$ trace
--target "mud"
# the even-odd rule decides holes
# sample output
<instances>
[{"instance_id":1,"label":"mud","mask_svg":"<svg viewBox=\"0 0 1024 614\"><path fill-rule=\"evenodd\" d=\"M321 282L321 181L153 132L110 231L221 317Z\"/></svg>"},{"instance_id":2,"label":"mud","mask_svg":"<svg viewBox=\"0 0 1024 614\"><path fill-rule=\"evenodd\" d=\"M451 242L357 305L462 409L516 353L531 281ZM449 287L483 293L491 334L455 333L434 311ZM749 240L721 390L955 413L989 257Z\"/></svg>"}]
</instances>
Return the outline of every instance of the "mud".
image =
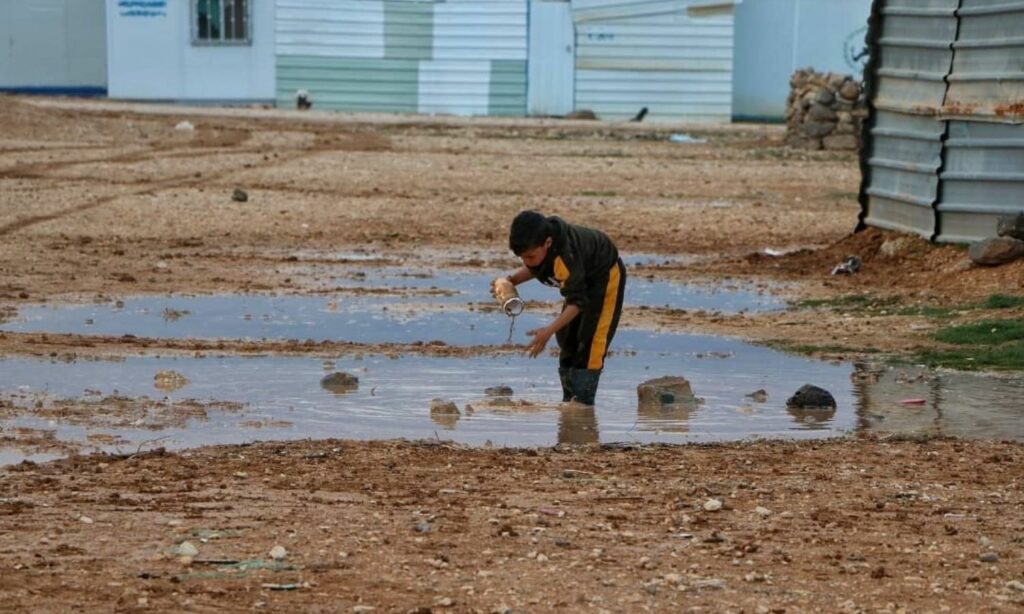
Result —
<instances>
[{"instance_id":1,"label":"mud","mask_svg":"<svg viewBox=\"0 0 1024 614\"><path fill-rule=\"evenodd\" d=\"M316 335L177 337L159 331L213 318L167 297L227 295L369 302L466 303L426 279L376 280L389 266L441 275L470 271L483 278L516 266L505 247L507 223L520 209L533 208L608 230L631 261L631 279L737 291L739 304L683 304L681 297L642 297L625 309L622 332L644 342L614 348L620 357L665 351L672 334L722 335L784 348L803 347L835 361L850 389L833 415L778 415L808 436L819 438L837 423L848 426L844 440L671 447L599 447L620 414L552 410L553 379L533 395L521 380L508 406L483 397L483 389L503 381L474 382L452 424L431 423L427 403L404 408L436 433L431 444L315 440L235 445L166 452L188 437L234 429L248 438L285 439L303 420L219 395L188 400L201 376L165 364L189 380L182 388L156 389L153 368L135 380L146 392L95 378L62 395L0 375L10 420L0 432L0 465L30 457L35 461L0 468L0 595L10 611L208 610L443 611L867 611L995 611L1021 608L1021 444L927 439L930 434L976 430L1005 436L1019 409L980 415L963 409L990 393L953 375L925 373L920 380L853 363L940 346L929 334L943 323L912 310L935 305L955 309L960 324L991 315L965 306L1024 285L1024 260L994 268L971 267L964 250L877 230L856 233L859 171L853 154L797 151L784 147L780 128L740 125L717 128L551 121L360 116L253 109L198 109L0 96L0 361L36 361L39 369L128 366L127 360L282 358L310 361L315 391L326 359L347 370L346 360L522 361L519 346L488 340L479 323L454 345L433 335L394 339ZM11 328L39 307L131 304L151 300L156 331L102 330L104 314L76 314L76 328L43 332ZM467 448L444 441L493 420L537 420L552 449ZM710 404L629 415L640 435L698 426L722 404L701 383ZM755 382L728 385L729 424L758 418L761 403L745 396L767 387L769 406L792 392ZM746 354L725 343L694 349L678 376L725 371ZM854 311L799 305L806 299L836 300L849 295L876 296L908 309ZM832 268L854 254L864 263L856 275L831 277ZM997 401L1019 397L1016 382L999 380ZM667 139L683 131L708 141L682 146ZM183 540L197 544L198 554L180 561ZM527 303L527 314L551 305L550 297ZM281 562L268 555L277 544L289 551ZM152 433L122 423L164 424ZM240 330L263 321L255 310ZM195 131L174 130L186 118Z\"/></svg>"}]
</instances>

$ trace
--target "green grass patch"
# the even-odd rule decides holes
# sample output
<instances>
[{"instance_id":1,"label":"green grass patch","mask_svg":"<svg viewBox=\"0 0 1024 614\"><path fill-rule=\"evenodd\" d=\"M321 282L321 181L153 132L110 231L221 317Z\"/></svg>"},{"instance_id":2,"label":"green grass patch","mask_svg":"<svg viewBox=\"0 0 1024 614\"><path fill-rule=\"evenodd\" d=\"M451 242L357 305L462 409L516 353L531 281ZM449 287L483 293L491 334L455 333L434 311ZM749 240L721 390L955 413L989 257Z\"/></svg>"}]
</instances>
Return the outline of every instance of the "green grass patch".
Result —
<instances>
[{"instance_id":1,"label":"green grass patch","mask_svg":"<svg viewBox=\"0 0 1024 614\"><path fill-rule=\"evenodd\" d=\"M996 294L990 296L983 302L978 306L985 309L1010 309L1024 306L1024 296L1017 296Z\"/></svg>"},{"instance_id":2,"label":"green grass patch","mask_svg":"<svg viewBox=\"0 0 1024 614\"><path fill-rule=\"evenodd\" d=\"M978 349L967 348L951 350L926 350L917 354L913 360L914 363L926 365L933 368L940 367L964 370L995 369L1008 370L1024 370L1024 342L1016 342L998 347L986 347Z\"/></svg>"},{"instance_id":3,"label":"green grass patch","mask_svg":"<svg viewBox=\"0 0 1024 614\"><path fill-rule=\"evenodd\" d=\"M956 345L968 345L993 346L1015 341L1024 340L1024 319L1006 319L1002 320L987 320L975 323L941 329L933 335L936 340Z\"/></svg>"}]
</instances>

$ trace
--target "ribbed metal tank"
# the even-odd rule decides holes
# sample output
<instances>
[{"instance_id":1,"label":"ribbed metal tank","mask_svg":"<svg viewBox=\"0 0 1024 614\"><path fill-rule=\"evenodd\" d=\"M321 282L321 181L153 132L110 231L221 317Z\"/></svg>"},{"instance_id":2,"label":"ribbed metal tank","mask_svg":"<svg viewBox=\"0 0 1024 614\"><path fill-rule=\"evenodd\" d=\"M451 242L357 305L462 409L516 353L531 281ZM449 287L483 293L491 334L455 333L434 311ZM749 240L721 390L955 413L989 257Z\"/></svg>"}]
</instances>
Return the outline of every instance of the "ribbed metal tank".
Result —
<instances>
[{"instance_id":1,"label":"ribbed metal tank","mask_svg":"<svg viewBox=\"0 0 1024 614\"><path fill-rule=\"evenodd\" d=\"M910 232L941 242L970 242L994 235L998 217L1024 211L1024 0L875 0L868 36L872 57L866 73L871 118L865 125L862 153L861 219L864 224Z\"/></svg>"}]
</instances>

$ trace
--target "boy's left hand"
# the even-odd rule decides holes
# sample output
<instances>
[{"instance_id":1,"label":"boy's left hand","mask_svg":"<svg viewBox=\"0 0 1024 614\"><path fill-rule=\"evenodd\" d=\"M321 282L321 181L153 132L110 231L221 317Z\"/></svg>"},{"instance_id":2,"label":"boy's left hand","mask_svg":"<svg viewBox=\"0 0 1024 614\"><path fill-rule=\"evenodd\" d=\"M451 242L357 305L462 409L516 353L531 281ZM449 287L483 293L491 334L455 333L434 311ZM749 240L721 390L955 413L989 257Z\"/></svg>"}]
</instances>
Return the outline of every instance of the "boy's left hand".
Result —
<instances>
[{"instance_id":1,"label":"boy's left hand","mask_svg":"<svg viewBox=\"0 0 1024 614\"><path fill-rule=\"evenodd\" d=\"M549 340L553 333L547 328L541 328L527 331L527 335L534 338L527 346L526 350L531 358L535 358L543 352Z\"/></svg>"}]
</instances>

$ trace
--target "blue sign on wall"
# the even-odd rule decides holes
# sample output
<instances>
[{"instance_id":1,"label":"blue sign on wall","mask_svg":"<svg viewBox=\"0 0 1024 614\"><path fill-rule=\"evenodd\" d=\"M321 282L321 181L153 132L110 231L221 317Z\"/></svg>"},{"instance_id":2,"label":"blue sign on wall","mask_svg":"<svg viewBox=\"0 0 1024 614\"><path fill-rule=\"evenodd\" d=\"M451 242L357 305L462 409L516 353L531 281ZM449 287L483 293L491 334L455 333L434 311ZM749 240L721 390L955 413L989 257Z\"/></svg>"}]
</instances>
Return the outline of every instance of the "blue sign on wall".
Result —
<instances>
[{"instance_id":1,"label":"blue sign on wall","mask_svg":"<svg viewBox=\"0 0 1024 614\"><path fill-rule=\"evenodd\" d=\"M166 10L167 0L119 0L118 5L120 17L162 17L167 15Z\"/></svg>"}]
</instances>

